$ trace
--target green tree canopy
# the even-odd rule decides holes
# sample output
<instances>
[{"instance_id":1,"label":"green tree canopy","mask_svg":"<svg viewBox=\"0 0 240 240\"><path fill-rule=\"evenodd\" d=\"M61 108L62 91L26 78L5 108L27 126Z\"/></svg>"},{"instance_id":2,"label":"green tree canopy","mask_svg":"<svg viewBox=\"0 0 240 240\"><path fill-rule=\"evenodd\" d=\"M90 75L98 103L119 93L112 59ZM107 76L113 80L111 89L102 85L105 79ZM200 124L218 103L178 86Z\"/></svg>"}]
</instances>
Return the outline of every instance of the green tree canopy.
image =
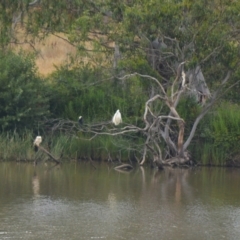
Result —
<instances>
[{"instance_id":1,"label":"green tree canopy","mask_svg":"<svg viewBox=\"0 0 240 240\"><path fill-rule=\"evenodd\" d=\"M123 61L130 59L134 62L137 58L147 59L150 65L163 77L171 77L171 68L177 62L188 61L188 68L199 64L205 68L205 73L209 74L209 79L216 80L229 69L234 70L238 64L240 15L239 17L240 5L239 1L219 0L210 1L200 0L196 1L192 0L161 0L117 1L99 0L95 1L77 0L68 1L64 0L40 1L20 0L0 3L1 27L1 44L16 40L14 33L18 25L22 26L28 35L42 37L46 34L63 32L71 43L75 45L83 55L87 48L89 54L102 52L106 56L104 65L108 59L112 64L114 49L114 43L119 46ZM86 47L86 42L92 42L91 49ZM158 54L152 49L160 51ZM155 60L153 56L157 55Z\"/></svg>"}]
</instances>

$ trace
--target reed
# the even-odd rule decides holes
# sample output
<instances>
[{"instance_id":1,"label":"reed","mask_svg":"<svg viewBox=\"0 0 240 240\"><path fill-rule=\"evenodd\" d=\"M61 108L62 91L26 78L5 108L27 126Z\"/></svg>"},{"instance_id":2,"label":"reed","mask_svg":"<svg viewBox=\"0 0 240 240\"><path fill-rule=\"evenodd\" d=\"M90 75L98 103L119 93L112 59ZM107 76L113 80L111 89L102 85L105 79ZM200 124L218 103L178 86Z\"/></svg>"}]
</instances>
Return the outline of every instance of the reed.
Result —
<instances>
[{"instance_id":1,"label":"reed","mask_svg":"<svg viewBox=\"0 0 240 240\"><path fill-rule=\"evenodd\" d=\"M226 162L230 160L240 153L239 147L240 133L240 125L239 127L240 118L239 105L224 102L214 110L213 114L210 115L201 123L197 138L197 144L193 144L193 154L200 163L207 165L226 165Z\"/></svg>"},{"instance_id":2,"label":"reed","mask_svg":"<svg viewBox=\"0 0 240 240\"><path fill-rule=\"evenodd\" d=\"M46 142L51 142L49 150L55 157L67 160L80 160L84 159L89 160L89 159L107 161L105 160L121 161L125 161L129 159L131 155L130 152L130 147L129 139L122 137L117 136L117 138L109 136L99 136L90 141L88 136L84 135L68 136L60 134L47 139L46 138ZM44 147L44 141L43 144Z\"/></svg>"},{"instance_id":3,"label":"reed","mask_svg":"<svg viewBox=\"0 0 240 240\"><path fill-rule=\"evenodd\" d=\"M19 160L28 161L34 159L33 141L33 137L31 131L27 131L20 135L15 131L12 133L8 132L4 132L0 134L0 159L5 161L6 160L14 160L21 161Z\"/></svg>"},{"instance_id":4,"label":"reed","mask_svg":"<svg viewBox=\"0 0 240 240\"><path fill-rule=\"evenodd\" d=\"M87 140L87 136L70 136L62 134L58 134L53 136L43 136L43 141L41 146L48 150L56 159L61 159L61 161L89 159L96 160L128 161L131 156L129 139L122 137L100 136L92 140ZM39 161L49 159L43 152L39 151L36 153L34 152L33 143L36 136L31 131L27 130L20 134L16 132L9 132L0 134L0 159L4 161L14 160L19 161L35 161L36 159Z\"/></svg>"}]
</instances>

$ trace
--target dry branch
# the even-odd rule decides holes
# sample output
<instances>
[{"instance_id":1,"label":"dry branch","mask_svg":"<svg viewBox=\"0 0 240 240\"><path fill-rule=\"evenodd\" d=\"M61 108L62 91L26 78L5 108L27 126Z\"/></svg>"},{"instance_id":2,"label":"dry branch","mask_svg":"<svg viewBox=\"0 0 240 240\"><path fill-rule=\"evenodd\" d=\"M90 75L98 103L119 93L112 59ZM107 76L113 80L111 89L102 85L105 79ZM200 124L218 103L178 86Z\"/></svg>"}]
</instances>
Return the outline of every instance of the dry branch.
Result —
<instances>
[{"instance_id":1,"label":"dry branch","mask_svg":"<svg viewBox=\"0 0 240 240\"><path fill-rule=\"evenodd\" d=\"M174 157L169 159L168 159L164 161L163 165L182 165L188 162L189 160L188 158Z\"/></svg>"},{"instance_id":2,"label":"dry branch","mask_svg":"<svg viewBox=\"0 0 240 240\"><path fill-rule=\"evenodd\" d=\"M133 168L133 166L129 164L124 164L117 166L113 169L118 170L132 170Z\"/></svg>"},{"instance_id":3,"label":"dry branch","mask_svg":"<svg viewBox=\"0 0 240 240\"><path fill-rule=\"evenodd\" d=\"M37 146L39 150L43 151L45 153L51 158L52 158L55 163L60 164L61 162L54 157L54 156L41 146L39 145Z\"/></svg>"}]
</instances>

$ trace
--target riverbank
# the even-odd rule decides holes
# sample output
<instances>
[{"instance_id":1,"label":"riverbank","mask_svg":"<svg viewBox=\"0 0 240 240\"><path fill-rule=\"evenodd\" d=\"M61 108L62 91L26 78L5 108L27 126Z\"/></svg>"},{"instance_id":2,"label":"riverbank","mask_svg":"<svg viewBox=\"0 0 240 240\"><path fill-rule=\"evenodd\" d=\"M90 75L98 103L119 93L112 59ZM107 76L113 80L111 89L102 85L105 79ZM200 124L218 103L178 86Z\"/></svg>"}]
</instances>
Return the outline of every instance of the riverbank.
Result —
<instances>
[{"instance_id":1,"label":"riverbank","mask_svg":"<svg viewBox=\"0 0 240 240\"><path fill-rule=\"evenodd\" d=\"M41 146L51 153L54 157L62 162L74 161L78 162L83 161L93 161L126 162L138 162L141 156L131 149L130 143L128 139L122 137L100 136L90 141L79 132L74 136L69 136L62 134L58 134L51 136L43 135L43 141ZM0 134L0 157L1 161L14 161L23 162L46 161L50 160L48 155L41 151L36 152L34 151L33 142L36 136L30 131L25 131L25 133L19 134L15 132L11 133L4 133ZM201 159L192 159L193 165L204 166L240 167L240 155L236 155L233 159L225 159L225 161L211 158L207 159L207 155L201 162ZM197 146L191 146L192 152ZM150 164L152 159L148 158L147 162ZM204 143L202 143L202 149L204 149ZM190 153L194 156L196 152Z\"/></svg>"}]
</instances>

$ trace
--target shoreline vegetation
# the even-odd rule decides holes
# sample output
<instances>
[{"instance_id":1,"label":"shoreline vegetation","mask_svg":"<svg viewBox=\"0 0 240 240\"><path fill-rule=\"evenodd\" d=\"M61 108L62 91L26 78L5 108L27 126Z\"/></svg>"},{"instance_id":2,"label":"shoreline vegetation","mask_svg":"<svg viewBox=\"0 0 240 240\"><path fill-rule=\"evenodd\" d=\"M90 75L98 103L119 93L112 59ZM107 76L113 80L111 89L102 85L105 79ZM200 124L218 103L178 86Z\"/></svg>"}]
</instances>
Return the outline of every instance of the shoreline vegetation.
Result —
<instances>
[{"instance_id":1,"label":"shoreline vegetation","mask_svg":"<svg viewBox=\"0 0 240 240\"><path fill-rule=\"evenodd\" d=\"M57 136L49 137L43 137L43 141L40 145L58 159L61 159L62 162L67 161L72 161L91 160L116 162L117 161L131 161L132 157L129 150L121 149L117 146L117 142L105 136L103 137L99 137L93 141L89 141L75 136L68 136L64 134L58 134ZM34 138L34 134L28 130L20 135L16 132L10 133L4 133L0 134L0 161L19 161L24 162L45 161L49 159L47 155L39 150L35 153L33 144Z\"/></svg>"},{"instance_id":2,"label":"shoreline vegetation","mask_svg":"<svg viewBox=\"0 0 240 240\"><path fill-rule=\"evenodd\" d=\"M240 129L239 125L240 115L237 104L223 103L212 114L207 117L200 126L198 134L195 141L191 144L190 149L192 154L191 159L195 166L203 166L240 167L240 155L238 147L238 139L240 139ZM41 146L48 151L57 159L62 163L70 161L105 161L115 163L139 163L138 155L136 150L131 149L132 140L123 137L103 136L99 136L90 141L85 137L81 129L74 134L58 133L52 134L42 133L43 141ZM0 161L39 162L51 161L48 155L41 151L35 152L33 144L34 138L36 137L34 132L30 130L25 130L20 133L15 132L4 132L0 134ZM149 157L147 163L152 163L151 155ZM141 139L138 139L140 145Z\"/></svg>"},{"instance_id":3,"label":"shoreline vegetation","mask_svg":"<svg viewBox=\"0 0 240 240\"><path fill-rule=\"evenodd\" d=\"M174 166L194 166L198 165L217 166L240 166L240 151L238 146L240 138L240 98L239 94L240 86L240 49L238 29L240 2L216 1L207 3L202 1L145 1L116 2L96 1L84 4L78 1L67 1L61 0L43 1L36 0L15 2L11 1L0 5L1 18L0 23L0 106L0 161L47 161L49 156L56 161L103 161L127 163L136 162L140 165L147 163L159 168L167 165ZM37 135L44 139L38 152L33 151L33 142ZM123 120L114 125L113 115L119 109Z\"/></svg>"},{"instance_id":4,"label":"shoreline vegetation","mask_svg":"<svg viewBox=\"0 0 240 240\"><path fill-rule=\"evenodd\" d=\"M140 134L132 133L125 136L121 135L114 136L100 135L90 141L91 136L88 132L88 127L94 122L98 123L104 120L106 124L110 124L112 115L119 107L124 116L122 121L142 127L143 119L135 116L142 116L145 98L143 97L145 93L144 82L136 78L130 82L121 83L112 81L106 81L97 86L97 92L94 84L96 78L103 78L101 71L92 69L88 67L68 69L65 65L58 69L46 79L38 77L33 56L22 53L17 55L9 51L7 55L3 53L0 62L0 68L5 70L5 75L0 76L2 86L8 86L8 89L2 89L3 96L2 101L5 105L0 110L2 130L0 134L0 161L45 161L49 158L42 152L34 153L33 142L37 135L41 135L43 139L42 146L56 158L62 161L72 161L91 160L129 163L134 162L140 163L142 155L141 149L144 144L144 137ZM223 166L240 166L240 151L238 145L240 138L240 116L239 105L230 100L222 99L206 116L200 123L189 149L191 156L192 165ZM188 124L185 134L189 134L192 122L200 107L194 100L187 98L179 104L178 111ZM80 114L83 116L85 131L79 126L77 120ZM153 156L146 154L146 161L153 164ZM110 125L103 125L109 129L111 129ZM105 89L112 89L111 93ZM163 108L162 105L155 108Z\"/></svg>"}]
</instances>

